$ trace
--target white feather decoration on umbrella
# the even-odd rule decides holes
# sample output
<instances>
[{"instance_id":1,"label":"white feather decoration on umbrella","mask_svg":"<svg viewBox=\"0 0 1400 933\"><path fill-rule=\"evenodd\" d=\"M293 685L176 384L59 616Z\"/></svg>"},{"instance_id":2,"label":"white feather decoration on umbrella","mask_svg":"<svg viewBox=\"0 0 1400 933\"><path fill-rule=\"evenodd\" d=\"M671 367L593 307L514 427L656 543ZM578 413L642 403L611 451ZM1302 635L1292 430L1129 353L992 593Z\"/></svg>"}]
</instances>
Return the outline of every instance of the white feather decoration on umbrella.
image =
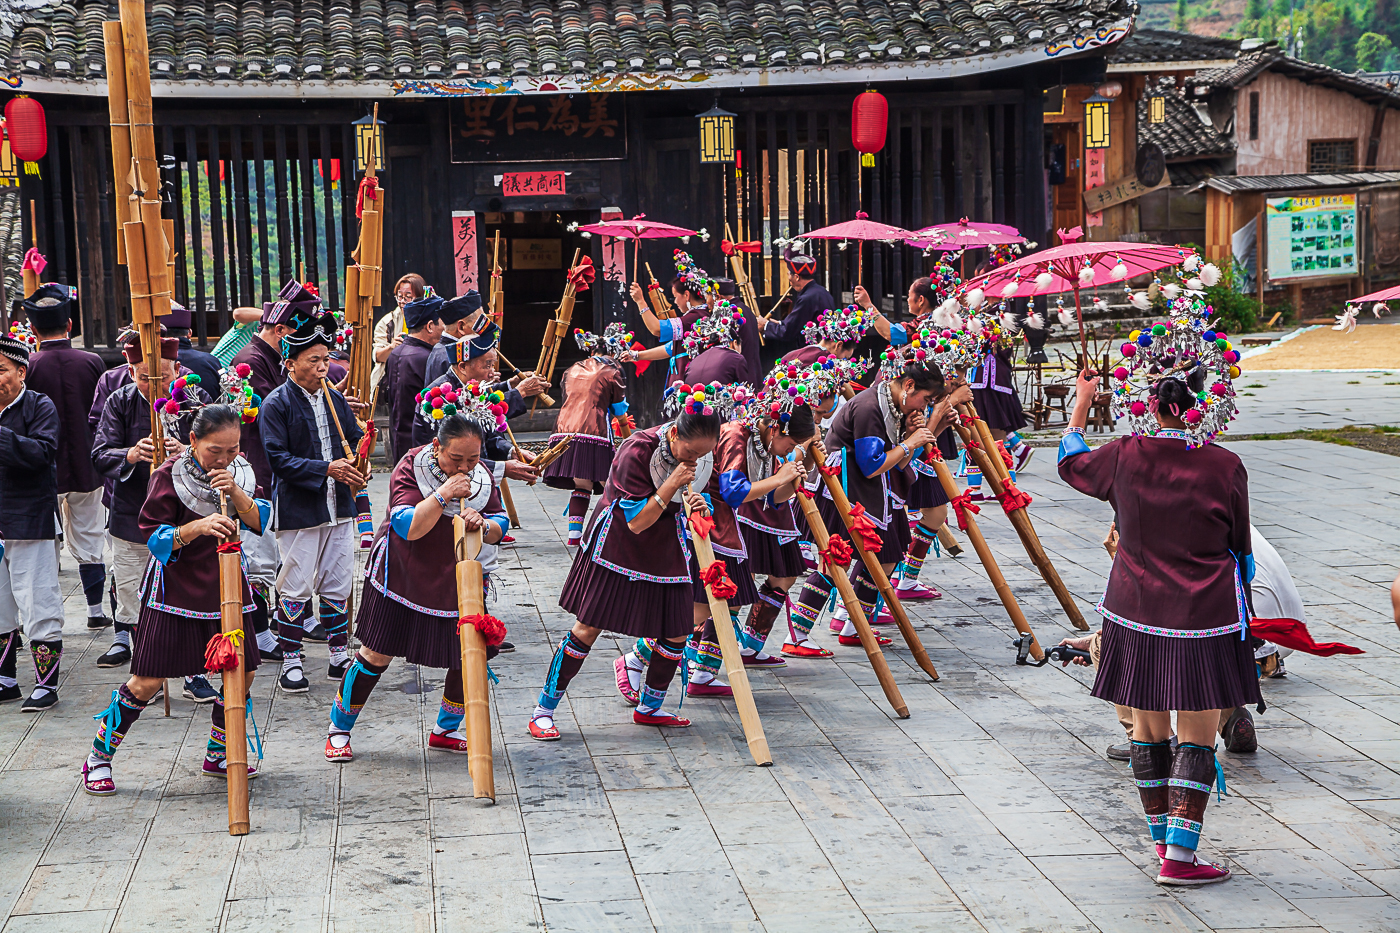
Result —
<instances>
[{"instance_id":1,"label":"white feather decoration on umbrella","mask_svg":"<svg viewBox=\"0 0 1400 933\"><path fill-rule=\"evenodd\" d=\"M1060 324L1065 327L1069 328L1075 326L1075 318L1073 312L1061 306L1057 311L1057 316Z\"/></svg>"},{"instance_id":2,"label":"white feather decoration on umbrella","mask_svg":"<svg viewBox=\"0 0 1400 933\"><path fill-rule=\"evenodd\" d=\"M1035 285L1037 289L1047 289L1052 285L1053 277L1050 272L1044 271L1037 275L1035 279Z\"/></svg>"},{"instance_id":3,"label":"white feather decoration on umbrella","mask_svg":"<svg viewBox=\"0 0 1400 933\"><path fill-rule=\"evenodd\" d=\"M1162 294L1170 301L1175 301L1180 295L1182 290L1180 285L1174 283L1161 287Z\"/></svg>"},{"instance_id":4,"label":"white feather decoration on umbrella","mask_svg":"<svg viewBox=\"0 0 1400 933\"><path fill-rule=\"evenodd\" d=\"M1013 281L1006 284L1002 291L1002 297L1007 298L1013 297L1019 292L1019 282Z\"/></svg>"},{"instance_id":5,"label":"white feather decoration on umbrella","mask_svg":"<svg viewBox=\"0 0 1400 933\"><path fill-rule=\"evenodd\" d=\"M1085 265L1080 271L1078 275L1078 280L1081 287L1087 287L1093 285L1095 278L1095 271L1092 265Z\"/></svg>"},{"instance_id":6,"label":"white feather decoration on umbrella","mask_svg":"<svg viewBox=\"0 0 1400 933\"><path fill-rule=\"evenodd\" d=\"M1191 291L1200 292L1204 290L1204 282L1198 277L1193 277L1188 279L1186 285L1187 289Z\"/></svg>"},{"instance_id":7,"label":"white feather decoration on umbrella","mask_svg":"<svg viewBox=\"0 0 1400 933\"><path fill-rule=\"evenodd\" d=\"M977 317L972 317L967 320L966 324L966 328L968 332L975 336L981 333L983 329L981 322Z\"/></svg>"},{"instance_id":8,"label":"white feather decoration on umbrella","mask_svg":"<svg viewBox=\"0 0 1400 933\"><path fill-rule=\"evenodd\" d=\"M985 300L985 292L980 288L974 288L967 293L965 299L968 309L975 310L982 306Z\"/></svg>"},{"instance_id":9,"label":"white feather decoration on umbrella","mask_svg":"<svg viewBox=\"0 0 1400 933\"><path fill-rule=\"evenodd\" d=\"M1151 302L1144 290L1132 293L1130 300L1133 307L1139 310L1145 311L1151 309Z\"/></svg>"},{"instance_id":10,"label":"white feather decoration on umbrella","mask_svg":"<svg viewBox=\"0 0 1400 933\"><path fill-rule=\"evenodd\" d=\"M1015 316L1011 311L1003 311L999 316L999 320L1002 328L1003 334L1008 335L1016 333L1019 329Z\"/></svg>"},{"instance_id":11,"label":"white feather decoration on umbrella","mask_svg":"<svg viewBox=\"0 0 1400 933\"><path fill-rule=\"evenodd\" d=\"M1199 278L1206 287L1212 287L1216 285L1220 282L1222 276L1218 267L1212 263L1207 263L1200 269Z\"/></svg>"},{"instance_id":12,"label":"white feather decoration on umbrella","mask_svg":"<svg viewBox=\"0 0 1400 933\"><path fill-rule=\"evenodd\" d=\"M1336 316L1336 323L1331 329L1348 333L1353 332L1357 325L1357 310L1353 307L1349 307L1341 314Z\"/></svg>"},{"instance_id":13,"label":"white feather decoration on umbrella","mask_svg":"<svg viewBox=\"0 0 1400 933\"><path fill-rule=\"evenodd\" d=\"M1028 329L1043 330L1045 327L1045 321L1042 315L1037 312L1029 314L1026 320L1026 326Z\"/></svg>"},{"instance_id":14,"label":"white feather decoration on umbrella","mask_svg":"<svg viewBox=\"0 0 1400 933\"><path fill-rule=\"evenodd\" d=\"M1118 281L1126 278L1128 274L1128 270L1125 264L1120 261L1112 268L1110 275L1111 280Z\"/></svg>"},{"instance_id":15,"label":"white feather decoration on umbrella","mask_svg":"<svg viewBox=\"0 0 1400 933\"><path fill-rule=\"evenodd\" d=\"M1106 300L1102 298L1097 297L1093 299L1092 306L1093 310L1097 312L1106 312L1108 309L1108 304Z\"/></svg>"},{"instance_id":16,"label":"white feather decoration on umbrella","mask_svg":"<svg viewBox=\"0 0 1400 933\"><path fill-rule=\"evenodd\" d=\"M1188 272L1193 272L1201 265L1201 257L1197 254L1193 254L1185 259L1182 264L1183 269Z\"/></svg>"},{"instance_id":17,"label":"white feather decoration on umbrella","mask_svg":"<svg viewBox=\"0 0 1400 933\"><path fill-rule=\"evenodd\" d=\"M1373 315L1377 318L1381 317L1382 314L1388 313L1389 309L1387 304L1384 302L1376 302L1371 308Z\"/></svg>"}]
</instances>

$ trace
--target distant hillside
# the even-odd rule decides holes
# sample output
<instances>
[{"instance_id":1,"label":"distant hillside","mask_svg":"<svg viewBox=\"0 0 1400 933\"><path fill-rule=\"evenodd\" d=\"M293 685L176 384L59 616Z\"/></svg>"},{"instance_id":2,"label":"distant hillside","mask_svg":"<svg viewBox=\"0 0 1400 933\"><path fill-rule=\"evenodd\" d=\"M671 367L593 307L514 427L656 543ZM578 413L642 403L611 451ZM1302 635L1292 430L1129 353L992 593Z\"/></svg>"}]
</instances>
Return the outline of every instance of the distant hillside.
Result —
<instances>
[{"instance_id":1,"label":"distant hillside","mask_svg":"<svg viewBox=\"0 0 1400 933\"><path fill-rule=\"evenodd\" d=\"M1293 19L1297 25L1299 58L1326 64L1347 72L1400 70L1400 0L1293 0ZM1142 0L1138 22L1145 27L1187 30L1201 35L1277 39L1285 45L1290 31L1290 0Z\"/></svg>"}]
</instances>

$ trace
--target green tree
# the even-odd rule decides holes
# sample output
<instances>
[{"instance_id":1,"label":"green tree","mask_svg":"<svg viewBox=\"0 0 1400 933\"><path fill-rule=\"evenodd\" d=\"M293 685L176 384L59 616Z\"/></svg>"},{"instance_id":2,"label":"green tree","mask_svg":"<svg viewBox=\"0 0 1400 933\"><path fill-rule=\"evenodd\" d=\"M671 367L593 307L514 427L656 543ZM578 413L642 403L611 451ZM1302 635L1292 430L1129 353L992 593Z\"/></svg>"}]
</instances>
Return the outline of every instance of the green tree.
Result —
<instances>
[{"instance_id":1,"label":"green tree","mask_svg":"<svg viewBox=\"0 0 1400 933\"><path fill-rule=\"evenodd\" d=\"M1389 53L1394 47L1392 41L1386 36L1373 32L1366 32L1358 40L1355 47L1355 58L1358 68L1363 71L1370 72L1382 70Z\"/></svg>"},{"instance_id":2,"label":"green tree","mask_svg":"<svg viewBox=\"0 0 1400 933\"><path fill-rule=\"evenodd\" d=\"M1187 31L1187 0L1178 0L1175 22L1174 27L1177 31Z\"/></svg>"},{"instance_id":3,"label":"green tree","mask_svg":"<svg viewBox=\"0 0 1400 933\"><path fill-rule=\"evenodd\" d=\"M1255 22L1263 19L1267 8L1264 0L1248 0L1245 12L1245 20Z\"/></svg>"}]
</instances>

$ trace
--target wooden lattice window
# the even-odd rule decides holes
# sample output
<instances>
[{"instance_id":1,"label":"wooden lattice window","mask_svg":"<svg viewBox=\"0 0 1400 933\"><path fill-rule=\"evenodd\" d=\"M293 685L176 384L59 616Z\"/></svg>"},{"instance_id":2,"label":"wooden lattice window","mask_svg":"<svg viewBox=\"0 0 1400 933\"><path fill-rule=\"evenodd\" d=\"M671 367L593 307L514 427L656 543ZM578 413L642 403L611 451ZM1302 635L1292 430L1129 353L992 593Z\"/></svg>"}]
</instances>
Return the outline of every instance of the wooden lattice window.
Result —
<instances>
[{"instance_id":1,"label":"wooden lattice window","mask_svg":"<svg viewBox=\"0 0 1400 933\"><path fill-rule=\"evenodd\" d=\"M1356 139L1308 140L1308 172L1314 174L1345 173L1354 171L1356 166Z\"/></svg>"}]
</instances>

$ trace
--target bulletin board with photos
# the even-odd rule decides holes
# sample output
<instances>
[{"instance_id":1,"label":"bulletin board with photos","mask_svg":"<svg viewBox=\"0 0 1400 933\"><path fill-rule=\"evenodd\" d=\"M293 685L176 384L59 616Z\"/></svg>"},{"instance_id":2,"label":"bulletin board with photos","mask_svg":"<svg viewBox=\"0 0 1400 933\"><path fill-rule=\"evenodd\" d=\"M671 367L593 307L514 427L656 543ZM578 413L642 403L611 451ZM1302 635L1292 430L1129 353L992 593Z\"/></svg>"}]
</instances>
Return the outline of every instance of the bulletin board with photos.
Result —
<instances>
[{"instance_id":1,"label":"bulletin board with photos","mask_svg":"<svg viewBox=\"0 0 1400 933\"><path fill-rule=\"evenodd\" d=\"M1358 275L1360 268L1356 194L1343 194L1271 198L1266 200L1267 275L1270 280L1296 279Z\"/></svg>"}]
</instances>

